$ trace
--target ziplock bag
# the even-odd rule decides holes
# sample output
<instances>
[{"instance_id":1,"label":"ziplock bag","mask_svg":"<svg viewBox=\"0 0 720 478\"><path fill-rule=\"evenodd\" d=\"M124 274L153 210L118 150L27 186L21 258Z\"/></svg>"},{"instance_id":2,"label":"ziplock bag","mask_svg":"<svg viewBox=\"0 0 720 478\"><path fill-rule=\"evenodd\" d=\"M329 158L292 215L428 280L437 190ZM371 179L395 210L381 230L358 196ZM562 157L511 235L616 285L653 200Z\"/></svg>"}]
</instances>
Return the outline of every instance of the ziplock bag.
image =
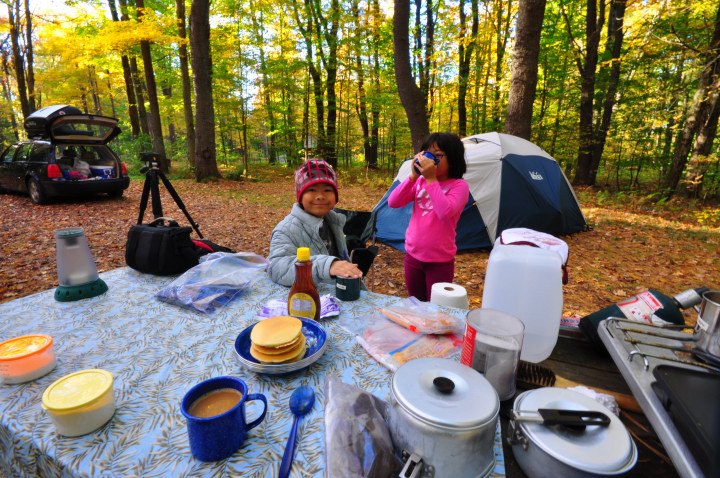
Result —
<instances>
[{"instance_id":1,"label":"ziplock bag","mask_svg":"<svg viewBox=\"0 0 720 478\"><path fill-rule=\"evenodd\" d=\"M198 265L188 270L171 283L156 294L157 298L165 302L205 313L211 313L217 307L227 304L232 300L242 291L263 275L268 263L264 257L250 252L229 253L223 252L216 252L201 257Z\"/></svg>"},{"instance_id":2,"label":"ziplock bag","mask_svg":"<svg viewBox=\"0 0 720 478\"><path fill-rule=\"evenodd\" d=\"M451 334L445 335L423 334L414 332L387 319L379 313L370 314L364 321L350 320L340 322L341 326L355 335L358 342L373 358L389 369L394 371L403 364L416 358L442 358L449 357L454 354L459 354L463 339L462 335Z\"/></svg>"},{"instance_id":3,"label":"ziplock bag","mask_svg":"<svg viewBox=\"0 0 720 478\"><path fill-rule=\"evenodd\" d=\"M423 302L414 297L403 299L397 303L380 309L381 313L394 322L414 332L426 334L464 334L464 320L442 310L434 304L427 302Z\"/></svg>"},{"instance_id":4,"label":"ziplock bag","mask_svg":"<svg viewBox=\"0 0 720 478\"><path fill-rule=\"evenodd\" d=\"M384 478L398 475L401 465L394 453L392 441L386 424L387 414L387 404L373 395L356 387L342 382L339 378L330 376L326 381L325 429L326 457L326 476L336 478Z\"/></svg>"}]
</instances>

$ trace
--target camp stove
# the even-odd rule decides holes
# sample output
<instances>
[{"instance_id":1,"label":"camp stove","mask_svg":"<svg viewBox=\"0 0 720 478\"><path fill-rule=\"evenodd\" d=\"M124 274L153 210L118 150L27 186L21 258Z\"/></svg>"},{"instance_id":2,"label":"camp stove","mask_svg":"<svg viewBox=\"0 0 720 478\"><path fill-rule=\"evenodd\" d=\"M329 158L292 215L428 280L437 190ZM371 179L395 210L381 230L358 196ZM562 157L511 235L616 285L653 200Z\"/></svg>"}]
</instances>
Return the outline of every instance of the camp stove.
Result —
<instances>
[{"instance_id":1,"label":"camp stove","mask_svg":"<svg viewBox=\"0 0 720 478\"><path fill-rule=\"evenodd\" d=\"M679 417L669 402L667 392L662 389L655 374L669 367L681 375L700 375L720 382L720 368L701 359L694 347L691 334L682 331L681 327L659 327L620 319L610 318L601 322L598 328L598 334L664 446L676 469L681 476L692 477L713 476L707 474L708 466L712 468L715 464L708 465L707 455L702 451L708 449L686 439L703 434L699 423L717 423L714 414L718 414L718 403L709 399L702 413L710 414L699 422ZM708 445L716 457L719 443Z\"/></svg>"}]
</instances>

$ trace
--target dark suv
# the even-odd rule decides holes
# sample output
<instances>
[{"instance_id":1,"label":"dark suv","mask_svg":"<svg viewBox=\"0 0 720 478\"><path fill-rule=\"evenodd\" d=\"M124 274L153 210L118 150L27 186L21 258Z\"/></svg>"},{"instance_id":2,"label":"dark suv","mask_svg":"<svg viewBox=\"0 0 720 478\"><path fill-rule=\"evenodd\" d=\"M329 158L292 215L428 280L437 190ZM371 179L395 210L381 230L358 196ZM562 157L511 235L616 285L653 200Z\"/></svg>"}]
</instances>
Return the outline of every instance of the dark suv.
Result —
<instances>
[{"instance_id":1,"label":"dark suv","mask_svg":"<svg viewBox=\"0 0 720 478\"><path fill-rule=\"evenodd\" d=\"M121 197L129 182L126 166L106 144L120 133L117 119L108 117L84 114L79 109L65 105L56 105L41 109L28 116L25 122L25 128L30 139L9 146L0 156L0 190L27 192L34 203L43 204L53 197L105 193L113 197Z\"/></svg>"}]
</instances>

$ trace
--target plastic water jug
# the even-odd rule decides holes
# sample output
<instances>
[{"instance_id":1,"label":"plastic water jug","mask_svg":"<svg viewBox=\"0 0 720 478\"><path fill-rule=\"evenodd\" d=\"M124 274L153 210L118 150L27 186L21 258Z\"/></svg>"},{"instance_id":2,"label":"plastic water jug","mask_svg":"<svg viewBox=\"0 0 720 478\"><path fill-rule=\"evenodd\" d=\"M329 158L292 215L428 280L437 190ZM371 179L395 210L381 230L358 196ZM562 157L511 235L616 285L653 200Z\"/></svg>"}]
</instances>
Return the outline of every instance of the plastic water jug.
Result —
<instances>
[{"instance_id":1,"label":"plastic water jug","mask_svg":"<svg viewBox=\"0 0 720 478\"><path fill-rule=\"evenodd\" d=\"M527 245L504 245L496 243L489 257L486 273L481 307L499 310L519 318L525 324L525 333L520 359L531 362L539 362L549 357L557 341L563 304L562 285L562 273L563 259L559 253L555 251Z\"/></svg>"}]
</instances>

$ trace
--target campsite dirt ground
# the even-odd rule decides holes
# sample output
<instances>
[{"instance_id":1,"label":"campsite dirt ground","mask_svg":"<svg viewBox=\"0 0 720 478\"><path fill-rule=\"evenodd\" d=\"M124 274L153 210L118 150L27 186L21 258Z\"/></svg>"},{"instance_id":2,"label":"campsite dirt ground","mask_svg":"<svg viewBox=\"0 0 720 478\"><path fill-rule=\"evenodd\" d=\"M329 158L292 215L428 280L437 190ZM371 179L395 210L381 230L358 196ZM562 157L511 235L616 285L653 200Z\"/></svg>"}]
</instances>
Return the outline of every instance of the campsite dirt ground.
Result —
<instances>
[{"instance_id":1,"label":"campsite dirt ground","mask_svg":"<svg viewBox=\"0 0 720 478\"><path fill-rule=\"evenodd\" d=\"M563 238L569 245L569 282L564 288L564 316L586 315L648 288L654 288L669 294L704 285L711 288L720 288L720 211L716 205L700 205L680 198L658 207L649 202L625 196L621 201L591 190L580 190L578 194L583 212L592 230ZM124 248L127 231L137 218L142 181L135 179L122 199L65 200L47 205L34 206L27 196L0 194L0 216L2 236L0 243L0 303L57 286L54 229L76 226L84 227L100 272L124 266ZM249 251L267 255L270 233L277 222L287 214L294 200L291 172L287 170L253 181L223 181L201 184L188 180L172 180L174 185L206 238L239 251ZM366 280L369 290L405 297L402 253L380 244L380 252ZM472 307L480 307L485 269L489 254L486 250L459 253L456 260L456 282L467 289ZM385 186L371 182L341 182L339 208L370 210L385 193ZM168 194L163 193L164 214L186 222ZM688 322L694 323L693 313L687 313Z\"/></svg>"}]
</instances>

